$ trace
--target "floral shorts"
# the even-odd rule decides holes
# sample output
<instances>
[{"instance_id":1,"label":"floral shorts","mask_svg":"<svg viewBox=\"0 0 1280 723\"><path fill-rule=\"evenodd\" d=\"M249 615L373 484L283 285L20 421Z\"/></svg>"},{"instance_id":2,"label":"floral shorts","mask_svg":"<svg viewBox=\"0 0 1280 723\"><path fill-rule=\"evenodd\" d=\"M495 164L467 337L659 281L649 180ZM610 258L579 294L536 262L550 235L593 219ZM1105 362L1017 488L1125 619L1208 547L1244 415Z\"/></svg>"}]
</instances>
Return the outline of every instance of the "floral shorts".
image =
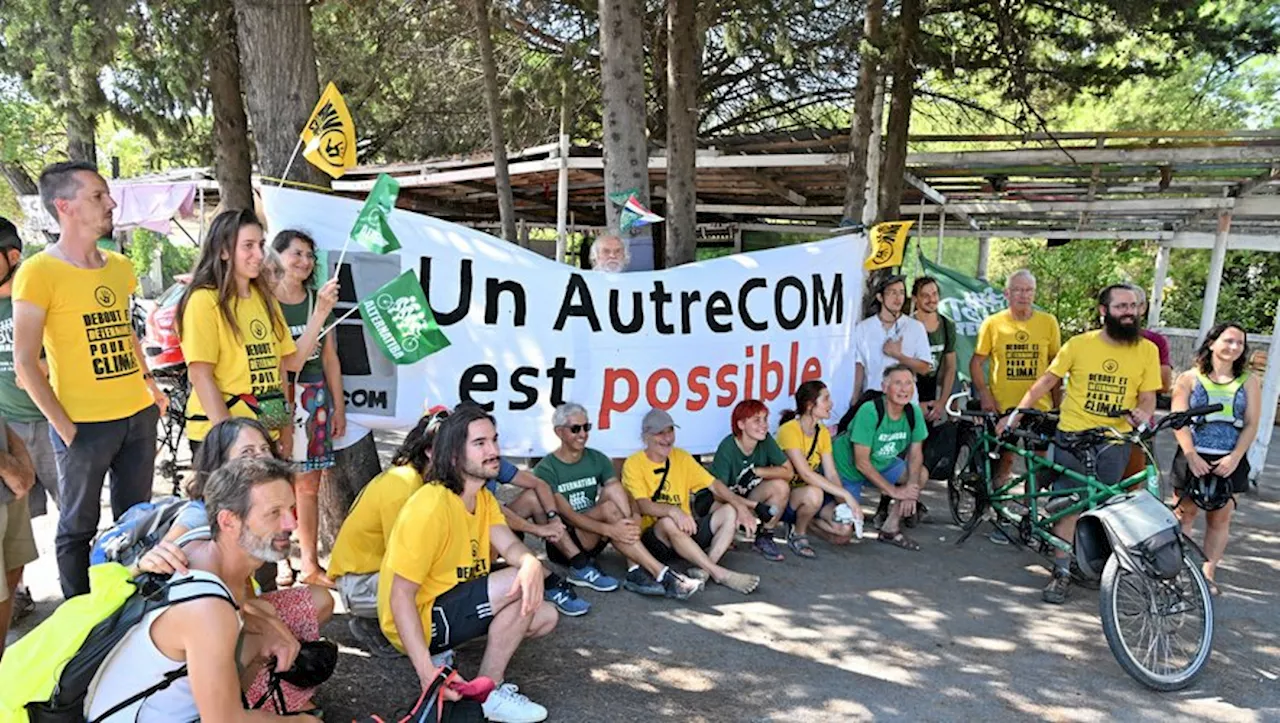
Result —
<instances>
[{"instance_id":1,"label":"floral shorts","mask_svg":"<svg viewBox=\"0 0 1280 723\"><path fill-rule=\"evenodd\" d=\"M335 464L332 443L332 425L333 401L326 384L322 381L313 383L298 383L296 387L297 403L308 414L303 429L295 428L295 435L301 434L306 443L305 459L297 459L303 471L313 471L331 468Z\"/></svg>"}]
</instances>

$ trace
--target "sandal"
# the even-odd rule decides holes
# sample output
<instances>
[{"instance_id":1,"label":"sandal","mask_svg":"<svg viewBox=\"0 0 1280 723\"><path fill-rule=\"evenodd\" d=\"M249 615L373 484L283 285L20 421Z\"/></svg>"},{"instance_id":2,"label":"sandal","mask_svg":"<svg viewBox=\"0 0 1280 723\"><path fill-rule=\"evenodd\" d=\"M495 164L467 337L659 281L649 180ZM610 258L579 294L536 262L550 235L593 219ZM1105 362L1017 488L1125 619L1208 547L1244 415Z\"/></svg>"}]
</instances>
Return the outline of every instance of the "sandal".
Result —
<instances>
[{"instance_id":1,"label":"sandal","mask_svg":"<svg viewBox=\"0 0 1280 723\"><path fill-rule=\"evenodd\" d=\"M882 531L878 538L880 542L893 545L902 549L913 551L918 551L921 549L918 543L908 537L900 531L891 533Z\"/></svg>"},{"instance_id":2,"label":"sandal","mask_svg":"<svg viewBox=\"0 0 1280 723\"><path fill-rule=\"evenodd\" d=\"M797 555L803 558L812 559L816 557L816 553L813 549L807 536L803 535L793 535L788 538L787 543L789 548Z\"/></svg>"},{"instance_id":3,"label":"sandal","mask_svg":"<svg viewBox=\"0 0 1280 723\"><path fill-rule=\"evenodd\" d=\"M1214 580L1206 578L1206 581L1211 597L1217 597L1221 594L1221 590L1217 585Z\"/></svg>"},{"instance_id":4,"label":"sandal","mask_svg":"<svg viewBox=\"0 0 1280 723\"><path fill-rule=\"evenodd\" d=\"M311 574L301 577L298 581L305 585L310 585L332 590L337 588L333 580L328 577L323 571L318 571Z\"/></svg>"},{"instance_id":5,"label":"sandal","mask_svg":"<svg viewBox=\"0 0 1280 723\"><path fill-rule=\"evenodd\" d=\"M297 582L299 571L289 563L288 574L282 572L278 569L275 581L278 589L286 589L290 588Z\"/></svg>"}]
</instances>

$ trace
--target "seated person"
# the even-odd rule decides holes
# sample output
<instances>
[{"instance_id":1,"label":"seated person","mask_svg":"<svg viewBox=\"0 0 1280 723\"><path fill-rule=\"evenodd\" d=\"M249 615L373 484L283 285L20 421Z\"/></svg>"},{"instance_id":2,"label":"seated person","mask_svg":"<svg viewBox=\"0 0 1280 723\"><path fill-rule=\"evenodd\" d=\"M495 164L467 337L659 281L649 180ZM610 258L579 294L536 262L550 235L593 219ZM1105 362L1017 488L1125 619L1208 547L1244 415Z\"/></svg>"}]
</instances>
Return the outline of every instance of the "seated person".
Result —
<instances>
[{"instance_id":1,"label":"seated person","mask_svg":"<svg viewBox=\"0 0 1280 723\"><path fill-rule=\"evenodd\" d=\"M759 584L758 576L731 571L717 564L732 543L736 526L752 532L757 524L753 503L735 494L709 473L688 452L675 447L675 425L670 415L663 410L651 409L643 418L641 435L646 448L628 457L623 466L623 482L643 515L641 541L657 560L667 562L679 557L692 564L690 576L707 577L744 595L752 592ZM691 498L694 493L708 487L719 504L714 505L710 515L695 520L691 511Z\"/></svg>"},{"instance_id":2,"label":"seated person","mask_svg":"<svg viewBox=\"0 0 1280 723\"><path fill-rule=\"evenodd\" d=\"M163 539L167 541L174 541L191 530L209 525L204 499L204 489L210 476L231 460L243 458L270 457L280 458L269 431L256 418L242 417L230 417L213 426L205 440L209 444L202 444L192 459L193 477L187 482L185 491L190 502L178 515Z\"/></svg>"},{"instance_id":3,"label":"seated person","mask_svg":"<svg viewBox=\"0 0 1280 723\"><path fill-rule=\"evenodd\" d=\"M128 633L101 667L86 704L87 719L93 720L139 691L152 687L185 666L187 676L114 714L110 720L149 723L196 720L215 721L320 721L313 715L276 715L266 710L246 711L243 696L257 701L247 684L266 674L269 663L280 673L291 668L300 646L260 602L255 604L243 582L265 562L274 562L288 554L296 521L294 514L293 473L287 464L272 458L234 460L211 476L205 490L211 538L191 541L181 549L166 541L138 562L140 570L174 574L174 580L194 579L200 583L183 586L184 593L206 595L153 611Z\"/></svg>"},{"instance_id":4,"label":"seated person","mask_svg":"<svg viewBox=\"0 0 1280 723\"><path fill-rule=\"evenodd\" d=\"M809 380L799 386L795 395L796 409L783 412L776 440L795 470L788 506L782 520L792 524L787 536L787 544L797 556L813 559L816 555L807 536L809 523L830 542L840 544L848 543L854 534L851 522L836 522L835 514L838 504L847 504L855 515L862 515L861 509L855 497L840 484L833 457L830 433L823 422L831 416L832 404L828 388L820 380Z\"/></svg>"},{"instance_id":5,"label":"seated person","mask_svg":"<svg viewBox=\"0 0 1280 723\"><path fill-rule=\"evenodd\" d=\"M377 595L379 571L396 518L410 497L423 486L430 461L430 453L439 426L449 414L445 411L423 416L393 456L392 466L372 480L357 497L339 531L333 546L328 571L350 616L348 625L353 635L372 654L379 657L394 657L400 654L383 636L378 621Z\"/></svg>"},{"instance_id":6,"label":"seated person","mask_svg":"<svg viewBox=\"0 0 1280 723\"><path fill-rule=\"evenodd\" d=\"M496 499L485 485L498 473L500 461L497 431L493 418L476 405L460 405L438 428L427 483L410 497L395 521L379 573L378 610L382 630L390 642L410 658L424 690L434 681L436 668L430 657L470 640L487 636L479 674L499 684L483 705L486 718L492 721L542 721L548 711L519 693L516 685L504 681L508 663L524 639L546 636L555 628L558 618L555 607L542 599L544 570L540 562L507 527ZM491 546L511 565L492 573Z\"/></svg>"},{"instance_id":7,"label":"seated person","mask_svg":"<svg viewBox=\"0 0 1280 723\"><path fill-rule=\"evenodd\" d=\"M860 500L863 486L868 480L884 495L896 502L890 506L878 540L911 550L919 550L919 545L900 531L901 520L914 513L921 491L928 478L923 462L923 443L929 433L920 406L912 403L915 384L914 372L906 365L893 365L885 369L881 387L884 392L882 418L875 402L865 402L858 409L849 428L834 440L833 457L843 486Z\"/></svg>"},{"instance_id":8,"label":"seated person","mask_svg":"<svg viewBox=\"0 0 1280 723\"><path fill-rule=\"evenodd\" d=\"M640 594L686 599L701 588L700 583L679 574L654 558L641 543L641 518L632 499L615 475L612 461L602 453L587 447L591 425L585 408L575 403L566 403L557 408L553 416L554 431L562 444L538 463L533 473L548 484L555 494L556 504L567 533L546 548L551 561L570 566L568 583L596 588L594 577L600 574L594 560L610 542L628 560L629 568L623 587Z\"/></svg>"},{"instance_id":9,"label":"seated person","mask_svg":"<svg viewBox=\"0 0 1280 723\"><path fill-rule=\"evenodd\" d=\"M710 470L714 477L724 481L731 491L755 503L764 503L773 509L769 517L762 522L755 535L754 547L768 560L777 561L784 559L774 540L775 529L786 508L790 492L789 482L795 476L791 463L769 432L768 409L760 400L748 399L737 404L731 415L731 433L718 446Z\"/></svg>"}]
</instances>

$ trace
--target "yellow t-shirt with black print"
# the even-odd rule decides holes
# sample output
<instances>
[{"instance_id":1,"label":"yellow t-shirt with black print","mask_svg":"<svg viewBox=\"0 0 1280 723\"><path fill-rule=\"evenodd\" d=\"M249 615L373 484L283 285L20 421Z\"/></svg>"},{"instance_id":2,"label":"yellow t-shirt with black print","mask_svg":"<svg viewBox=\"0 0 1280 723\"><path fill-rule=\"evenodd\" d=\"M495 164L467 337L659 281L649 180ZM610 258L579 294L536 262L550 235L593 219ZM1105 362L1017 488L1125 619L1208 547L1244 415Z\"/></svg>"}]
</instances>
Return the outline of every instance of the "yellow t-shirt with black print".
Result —
<instances>
[{"instance_id":1,"label":"yellow t-shirt with black print","mask_svg":"<svg viewBox=\"0 0 1280 723\"><path fill-rule=\"evenodd\" d=\"M248 298L233 297L231 301L237 328L229 326L218 305L218 292L213 289L198 289L191 294L183 314L181 347L186 363L208 363L212 365L215 384L225 400L236 395L260 395L283 392L279 366L282 358L297 351L278 307L270 307L257 290L253 287ZM192 393L188 401L186 433L192 441L202 441L212 426L209 421L191 418L207 416L197 393ZM245 403L231 403L227 409L233 417L254 417L254 411Z\"/></svg>"},{"instance_id":2,"label":"yellow t-shirt with black print","mask_svg":"<svg viewBox=\"0 0 1280 723\"><path fill-rule=\"evenodd\" d=\"M679 448L672 448L666 465L658 465L648 458L644 451L636 452L625 460L622 472L624 488L636 499L650 499L655 502L672 505L691 515L691 498L694 493L709 486L715 479L691 454ZM655 518L644 516L642 520L642 530L647 529L656 522Z\"/></svg>"},{"instance_id":3,"label":"yellow t-shirt with black print","mask_svg":"<svg viewBox=\"0 0 1280 723\"><path fill-rule=\"evenodd\" d=\"M1056 376L1066 378L1066 388L1062 403L1058 429L1066 433L1099 427L1111 427L1123 433L1133 428L1125 417L1113 417L1109 414L1134 410L1140 392L1156 392L1162 388L1159 354L1155 344L1142 338L1132 345L1110 343L1102 338L1102 331L1096 330L1078 335L1067 342L1047 370Z\"/></svg>"},{"instance_id":4,"label":"yellow t-shirt with black print","mask_svg":"<svg viewBox=\"0 0 1280 723\"><path fill-rule=\"evenodd\" d=\"M142 376L146 369L137 354L128 301L138 285L131 262L121 254L100 250L107 263L100 269L83 269L42 251L21 264L14 280L13 299L33 304L46 312L43 336L53 391L71 420L78 423L104 422L127 418L155 403Z\"/></svg>"},{"instance_id":5,"label":"yellow t-shirt with black print","mask_svg":"<svg viewBox=\"0 0 1280 723\"><path fill-rule=\"evenodd\" d=\"M821 423L817 423L817 443L814 445L814 437L805 435L798 419L793 419L780 426L775 436L778 444L785 452L789 449L796 449L809 456L806 460L814 471L822 475L821 464L823 454L831 454L833 450L832 441L828 429ZM797 472L791 483L792 487L802 487L806 484Z\"/></svg>"},{"instance_id":6,"label":"yellow t-shirt with black print","mask_svg":"<svg viewBox=\"0 0 1280 723\"><path fill-rule=\"evenodd\" d=\"M1061 345L1059 323L1053 315L1036 310L1028 320L1017 320L1007 308L988 317L981 325L974 353L988 357L991 370L989 388L1001 410L1015 407L1030 388L1048 369L1049 364L1058 353ZM1052 405L1052 398L1047 395L1037 401L1036 407L1047 411Z\"/></svg>"},{"instance_id":7,"label":"yellow t-shirt with black print","mask_svg":"<svg viewBox=\"0 0 1280 723\"><path fill-rule=\"evenodd\" d=\"M342 524L332 548L328 574L333 580L345 574L370 574L379 570L387 548L389 537L400 512L409 498L424 485L424 481L415 468L409 465L397 465L384 471L367 484L359 494Z\"/></svg>"},{"instance_id":8,"label":"yellow t-shirt with black print","mask_svg":"<svg viewBox=\"0 0 1280 723\"><path fill-rule=\"evenodd\" d=\"M380 570L377 605L381 629L392 644L403 651L403 645L396 627L390 605L391 584L397 575L420 586L415 600L426 642L431 640L432 608L435 599L459 584L480 578L491 573L490 528L495 525L507 525L497 501L488 490L482 489L477 493L474 513L468 512L462 498L439 483L428 483L412 495L397 517Z\"/></svg>"}]
</instances>

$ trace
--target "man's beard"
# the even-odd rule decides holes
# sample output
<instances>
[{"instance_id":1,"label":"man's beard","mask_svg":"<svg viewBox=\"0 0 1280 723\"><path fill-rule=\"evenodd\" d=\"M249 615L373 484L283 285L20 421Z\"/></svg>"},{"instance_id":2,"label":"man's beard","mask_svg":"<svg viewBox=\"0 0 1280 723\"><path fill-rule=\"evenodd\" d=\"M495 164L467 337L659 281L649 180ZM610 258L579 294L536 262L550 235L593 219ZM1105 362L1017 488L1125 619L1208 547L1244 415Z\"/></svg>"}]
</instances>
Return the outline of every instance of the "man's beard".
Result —
<instances>
[{"instance_id":1,"label":"man's beard","mask_svg":"<svg viewBox=\"0 0 1280 723\"><path fill-rule=\"evenodd\" d=\"M625 271L625 266L622 260L603 260L599 262L595 270L610 273L621 273Z\"/></svg>"},{"instance_id":2,"label":"man's beard","mask_svg":"<svg viewBox=\"0 0 1280 723\"><path fill-rule=\"evenodd\" d=\"M1109 337L1126 344L1136 343L1140 337L1140 327L1136 321L1136 316L1130 315L1116 317L1107 312L1104 316L1104 328ZM1121 319L1133 319L1135 323L1129 324L1122 323Z\"/></svg>"},{"instance_id":3,"label":"man's beard","mask_svg":"<svg viewBox=\"0 0 1280 723\"><path fill-rule=\"evenodd\" d=\"M274 547L275 535L258 536L251 532L248 528L244 527L239 537L238 544L251 556L264 562L278 562L287 558L290 551L289 547L280 551Z\"/></svg>"}]
</instances>

